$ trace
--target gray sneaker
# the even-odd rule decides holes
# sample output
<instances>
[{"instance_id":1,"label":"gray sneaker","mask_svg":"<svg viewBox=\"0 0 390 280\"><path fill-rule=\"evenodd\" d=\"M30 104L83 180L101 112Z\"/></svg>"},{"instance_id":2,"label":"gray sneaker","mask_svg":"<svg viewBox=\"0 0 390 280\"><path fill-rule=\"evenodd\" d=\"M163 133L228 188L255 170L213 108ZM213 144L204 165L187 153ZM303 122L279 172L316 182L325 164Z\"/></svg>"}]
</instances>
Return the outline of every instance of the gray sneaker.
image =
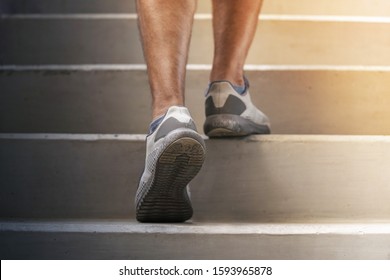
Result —
<instances>
[{"instance_id":1,"label":"gray sneaker","mask_svg":"<svg viewBox=\"0 0 390 280\"><path fill-rule=\"evenodd\" d=\"M188 192L188 184L197 174L201 168L205 158L205 143L201 136L197 133L195 125L186 107L171 106L154 132L148 135L146 141L146 154L145 167L141 178L139 184L135 200L137 220L141 222L184 222L192 217L193 211Z\"/></svg>"},{"instance_id":2,"label":"gray sneaker","mask_svg":"<svg viewBox=\"0 0 390 280\"><path fill-rule=\"evenodd\" d=\"M206 118L204 125L204 133L210 137L244 136L254 134L270 134L270 123L268 117L253 105L248 89L249 85L245 78L245 91L241 94L237 92L229 81L216 81L211 83L206 94L205 106Z\"/></svg>"}]
</instances>

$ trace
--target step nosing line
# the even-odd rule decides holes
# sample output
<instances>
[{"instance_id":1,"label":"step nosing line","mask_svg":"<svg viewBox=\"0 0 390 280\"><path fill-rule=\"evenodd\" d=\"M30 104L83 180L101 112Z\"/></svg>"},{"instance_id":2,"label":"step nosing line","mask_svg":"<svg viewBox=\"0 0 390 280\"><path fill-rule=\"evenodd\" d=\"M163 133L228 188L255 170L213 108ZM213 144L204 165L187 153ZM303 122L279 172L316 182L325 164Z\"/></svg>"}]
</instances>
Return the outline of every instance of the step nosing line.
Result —
<instances>
[{"instance_id":1,"label":"step nosing line","mask_svg":"<svg viewBox=\"0 0 390 280\"><path fill-rule=\"evenodd\" d=\"M11 72L46 71L67 71L71 72L84 71L145 71L148 67L144 64L68 64L57 64L35 65L9 65L5 64L0 66L0 72L6 72L13 71ZM390 72L390 65L337 65L270 65L248 64L244 66L244 71L327 71L350 72ZM210 64L187 64L187 70L192 71L211 71L212 65Z\"/></svg>"},{"instance_id":2,"label":"step nosing line","mask_svg":"<svg viewBox=\"0 0 390 280\"><path fill-rule=\"evenodd\" d=\"M82 134L48 133L0 133L0 140L43 140L54 141L58 140L81 141L108 141L106 140L115 141L145 141L146 137L146 134Z\"/></svg>"},{"instance_id":3,"label":"step nosing line","mask_svg":"<svg viewBox=\"0 0 390 280\"><path fill-rule=\"evenodd\" d=\"M180 224L144 224L132 222L0 222L0 232L41 232L64 233L103 233L144 234L185 234L194 235L198 234L211 235L215 234L228 235L238 234L255 235L321 235L325 234L334 235L350 235L383 234L390 234L390 223L362 224L196 224L190 223Z\"/></svg>"},{"instance_id":4,"label":"step nosing line","mask_svg":"<svg viewBox=\"0 0 390 280\"><path fill-rule=\"evenodd\" d=\"M131 13L119 13L115 14L105 13L95 13L97 14L83 13L61 14L51 13L53 14L4 14L0 15L0 19L9 19L32 20L105 20L103 19L112 20L133 20L138 18L137 14Z\"/></svg>"},{"instance_id":5,"label":"step nosing line","mask_svg":"<svg viewBox=\"0 0 390 280\"><path fill-rule=\"evenodd\" d=\"M62 64L47 64L45 65L0 65L0 71L34 71L129 71L146 70L147 68L145 64L68 64L70 65Z\"/></svg>"},{"instance_id":6,"label":"step nosing line","mask_svg":"<svg viewBox=\"0 0 390 280\"><path fill-rule=\"evenodd\" d=\"M315 22L325 22L358 23L390 23L390 17L382 16L364 16L342 15L312 15L296 14L292 15L278 14L261 14L258 20L267 21L292 21ZM136 20L138 17L136 13L78 13L68 14L54 13L52 14L1 14L0 19L41 20ZM211 20L213 16L209 13L196 13L194 17L195 20Z\"/></svg>"},{"instance_id":7,"label":"step nosing line","mask_svg":"<svg viewBox=\"0 0 390 280\"><path fill-rule=\"evenodd\" d=\"M264 15L260 15L259 18L260 20L271 21L296 21L319 22L325 22L346 23L390 23L390 17L360 16L349 16L341 15L337 16L333 15L287 15L269 14Z\"/></svg>"},{"instance_id":8,"label":"step nosing line","mask_svg":"<svg viewBox=\"0 0 390 280\"><path fill-rule=\"evenodd\" d=\"M248 64L244 66L246 71L329 71L350 72L348 71L355 72L365 72L363 71L372 72L390 72L390 66L386 65L264 65Z\"/></svg>"},{"instance_id":9,"label":"step nosing line","mask_svg":"<svg viewBox=\"0 0 390 280\"><path fill-rule=\"evenodd\" d=\"M269 142L276 143L280 142L301 143L312 143L316 142L321 143L344 142L353 143L390 143L390 135L292 135L286 134L284 135L272 134L270 135L255 135L249 136L243 139L230 139L230 141L239 141L244 143L251 142ZM61 140L78 141L145 141L147 134L89 134L55 133L0 133L0 140L32 140L55 141ZM208 139L208 136L202 135L203 139ZM219 141L217 140L208 140L211 141Z\"/></svg>"}]
</instances>

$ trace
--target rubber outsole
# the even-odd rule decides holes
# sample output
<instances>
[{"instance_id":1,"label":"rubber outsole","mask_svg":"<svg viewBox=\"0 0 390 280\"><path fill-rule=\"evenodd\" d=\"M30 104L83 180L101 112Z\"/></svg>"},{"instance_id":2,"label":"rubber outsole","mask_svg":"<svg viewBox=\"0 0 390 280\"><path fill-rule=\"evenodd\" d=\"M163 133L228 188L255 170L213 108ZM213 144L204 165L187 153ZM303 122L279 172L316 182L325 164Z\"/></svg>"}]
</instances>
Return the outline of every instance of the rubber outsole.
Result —
<instances>
[{"instance_id":1,"label":"rubber outsole","mask_svg":"<svg viewBox=\"0 0 390 280\"><path fill-rule=\"evenodd\" d=\"M253 122L249 120L237 115L225 114L216 115L208 116L204 124L204 130L205 134L211 138L224 137L236 137L245 136L253 134L270 134L270 130L269 126L265 125L260 125Z\"/></svg>"},{"instance_id":2,"label":"rubber outsole","mask_svg":"<svg viewBox=\"0 0 390 280\"><path fill-rule=\"evenodd\" d=\"M143 222L156 222L161 223L172 222L183 222L191 218L193 214L192 206L186 190L188 184L197 174L200 170L205 159L205 148L199 140L189 137L183 137L174 141L163 150L156 161L155 171L153 179L149 186L143 186L147 189L138 206L136 216L138 221Z\"/></svg>"}]
</instances>

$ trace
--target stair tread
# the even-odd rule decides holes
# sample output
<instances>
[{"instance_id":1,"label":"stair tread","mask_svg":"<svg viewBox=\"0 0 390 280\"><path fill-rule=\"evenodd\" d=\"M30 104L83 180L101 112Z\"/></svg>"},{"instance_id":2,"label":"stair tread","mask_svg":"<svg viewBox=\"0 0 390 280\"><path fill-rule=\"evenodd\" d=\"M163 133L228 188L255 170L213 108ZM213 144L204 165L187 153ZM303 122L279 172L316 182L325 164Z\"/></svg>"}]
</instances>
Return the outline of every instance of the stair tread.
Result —
<instances>
[{"instance_id":1,"label":"stair tread","mask_svg":"<svg viewBox=\"0 0 390 280\"><path fill-rule=\"evenodd\" d=\"M276 143L283 142L298 142L302 143L309 142L326 142L330 143L335 142L357 142L368 143L375 142L390 143L390 135L329 135L325 134L321 135L315 134L279 134L257 135L252 135L245 137L210 139L205 135L203 133L202 137L210 141L231 141L254 142L272 142ZM72 141L89 141L93 142L98 141L116 141L139 142L144 142L148 134L108 134L100 133L102 134L82 133L0 133L0 140L32 140L55 141L61 141L65 140Z\"/></svg>"},{"instance_id":2,"label":"stair tread","mask_svg":"<svg viewBox=\"0 0 390 280\"><path fill-rule=\"evenodd\" d=\"M390 158L390 136L284 135L264 135L233 139L206 140L207 154L205 163L197 177L191 183L191 196L195 212L193 220L197 222L265 222L316 221L373 219L381 220L390 216L390 191L388 184L390 177L388 170ZM134 197L145 159L145 135L136 135L132 141L130 136L112 135L37 135L11 135L1 134L0 143L0 176L2 180L0 207L1 218L86 218L134 218Z\"/></svg>"},{"instance_id":3,"label":"stair tread","mask_svg":"<svg viewBox=\"0 0 390 280\"><path fill-rule=\"evenodd\" d=\"M289 1L281 0L266 0L263 2L262 13L269 13L273 14L277 13L292 14L317 14L321 15L325 14L340 15L354 15L385 16L389 16L389 2L385 0L375 1L369 0L353 1L355 0L331 1L320 0L322 1L302 0ZM108 2L104 0L87 1L71 0L64 1L62 0L36 0L32 1L20 0L2 0L2 11L7 13L119 13L134 13L136 10L134 1L130 0L112 0ZM198 7L197 11L200 13L209 13L211 10L211 1L203 1L198 1Z\"/></svg>"},{"instance_id":4,"label":"stair tread","mask_svg":"<svg viewBox=\"0 0 390 280\"><path fill-rule=\"evenodd\" d=\"M58 232L101 233L123 233L136 234L138 233L151 234L241 234L288 235L295 234L299 235L304 234L390 234L390 220L382 221L375 221L371 220L363 221L347 221L335 223L322 223L318 222L304 223L224 223L187 222L180 224L151 224L139 223L134 220L85 220L63 221L59 220L33 221L20 221L0 220L0 231L35 232Z\"/></svg>"},{"instance_id":5,"label":"stair tread","mask_svg":"<svg viewBox=\"0 0 390 280\"><path fill-rule=\"evenodd\" d=\"M144 63L143 54L139 38L136 19L108 19L104 18L91 20L81 19L23 19L8 17L1 20L0 31L3 37L0 46L1 64L93 64ZM390 28L388 23L347 22L288 20L266 20L260 21L246 63L251 64L307 64L314 65L318 64L339 65L389 65L390 59L390 54L387 50ZM212 62L213 48L213 41L211 20L197 20L194 24L188 62L206 64Z\"/></svg>"},{"instance_id":6,"label":"stair tread","mask_svg":"<svg viewBox=\"0 0 390 280\"><path fill-rule=\"evenodd\" d=\"M1 96L0 109L0 132L42 132L65 133L146 133L151 114L151 97L145 69L122 71L113 69L101 71L0 71ZM390 99L387 92L390 87L390 71L351 71L305 70L294 70L246 71L251 86L250 90L253 103L270 117L272 133L285 134L390 134ZM191 70L187 72L186 103L200 131L205 119L204 108L204 93L209 77L209 71Z\"/></svg>"},{"instance_id":7,"label":"stair tread","mask_svg":"<svg viewBox=\"0 0 390 280\"><path fill-rule=\"evenodd\" d=\"M145 259L305 259L389 259L388 245L390 240L390 223L364 224L307 224L303 225L285 224L246 224L242 225L232 224L169 224L161 225L139 224L131 221L125 222L98 222L86 224L82 222L40 223L22 224L4 223L0 221L0 259Z\"/></svg>"}]
</instances>

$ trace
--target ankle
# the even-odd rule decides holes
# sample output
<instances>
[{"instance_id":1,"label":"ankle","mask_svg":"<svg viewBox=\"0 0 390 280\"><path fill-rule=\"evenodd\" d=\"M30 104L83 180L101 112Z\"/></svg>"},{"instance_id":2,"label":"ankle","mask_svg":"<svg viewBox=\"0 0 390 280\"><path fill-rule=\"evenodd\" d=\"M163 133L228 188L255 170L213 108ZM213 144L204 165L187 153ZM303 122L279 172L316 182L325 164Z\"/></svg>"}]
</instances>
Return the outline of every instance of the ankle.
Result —
<instances>
[{"instance_id":1,"label":"ankle","mask_svg":"<svg viewBox=\"0 0 390 280\"><path fill-rule=\"evenodd\" d=\"M152 115L152 119L154 120L163 115L167 112L170 107L175 106L184 106L184 102L180 100L163 100L165 101L158 102L154 101L153 104Z\"/></svg>"},{"instance_id":2,"label":"ankle","mask_svg":"<svg viewBox=\"0 0 390 280\"><path fill-rule=\"evenodd\" d=\"M219 81L228 81L233 85L239 87L245 87L245 80L242 72L241 72L237 74L235 73L212 73L210 76L210 82Z\"/></svg>"},{"instance_id":3,"label":"ankle","mask_svg":"<svg viewBox=\"0 0 390 280\"><path fill-rule=\"evenodd\" d=\"M227 81L230 83L237 93L242 94L244 93L249 85L247 79L242 75L239 77L236 75L210 75L210 84L214 82L221 81Z\"/></svg>"}]
</instances>

